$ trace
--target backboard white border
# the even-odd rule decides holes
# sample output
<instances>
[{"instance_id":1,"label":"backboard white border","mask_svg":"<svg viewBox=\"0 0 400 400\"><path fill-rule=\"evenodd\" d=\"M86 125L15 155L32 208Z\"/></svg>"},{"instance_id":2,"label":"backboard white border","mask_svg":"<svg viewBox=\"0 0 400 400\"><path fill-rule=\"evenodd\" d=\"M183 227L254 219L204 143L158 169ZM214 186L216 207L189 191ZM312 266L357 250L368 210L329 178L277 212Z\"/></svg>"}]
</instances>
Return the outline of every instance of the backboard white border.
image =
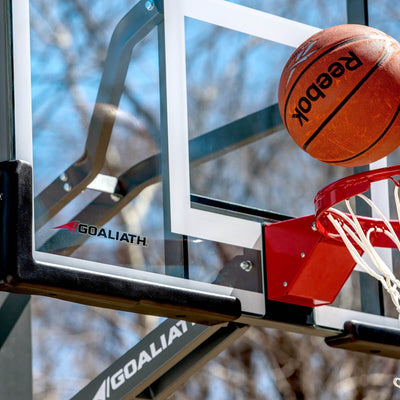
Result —
<instances>
[{"instance_id":1,"label":"backboard white border","mask_svg":"<svg viewBox=\"0 0 400 400\"><path fill-rule=\"evenodd\" d=\"M258 223L190 208L190 199L187 114L184 18L189 17L249 34L289 46L296 47L305 39L319 29L221 0L164 0L165 10L167 89L167 108L168 116L171 198L171 213L174 231L192 236L253 248L260 235L260 228ZM11 1L12 6L14 95L15 114L14 118L16 147L15 158L32 163L32 135L29 30L29 0ZM241 298L244 312L253 313L255 297L237 289L150 273L81 260L69 259L67 266L65 257L33 251L34 259L50 263L55 263L54 268L58 266L91 270L108 275L139 279L150 278L159 283L176 285L178 281L190 289L229 295L236 295ZM324 328L341 330L344 322L352 318L397 327L398 320L379 316L345 310L330 306L315 308L315 325ZM263 293L255 293L257 301L264 306ZM381 195L388 190L372 190L372 196ZM387 202L386 197L382 200L374 200L378 203Z\"/></svg>"},{"instance_id":2,"label":"backboard white border","mask_svg":"<svg viewBox=\"0 0 400 400\"><path fill-rule=\"evenodd\" d=\"M333 306L322 306L314 308L314 324L316 329L341 330L343 329L344 325L347 321L358 321L365 323L373 324L398 329L399 327L399 319L373 314L341 308Z\"/></svg>"},{"instance_id":3,"label":"backboard white border","mask_svg":"<svg viewBox=\"0 0 400 400\"><path fill-rule=\"evenodd\" d=\"M189 166L187 98L185 48L185 17L191 18L292 47L297 47L312 34L316 33L320 29L311 26L222 0L164 0L166 90L167 102L166 108L167 116L170 198L171 231L198 238L230 244L248 248L261 249L261 227L259 223L234 217L197 209L191 207L190 196L190 183Z\"/></svg>"},{"instance_id":4,"label":"backboard white border","mask_svg":"<svg viewBox=\"0 0 400 400\"><path fill-rule=\"evenodd\" d=\"M157 284L224 296L233 296L240 299L243 314L258 318L265 314L265 293L252 292L227 286L217 285L212 283L180 278L172 276L127 268L119 266L47 253L35 250L35 234L33 230L32 235L33 250L32 255L35 261L51 265L54 270L60 269L74 271L86 271L93 272L106 277L116 277L128 280L132 279L147 282L153 282ZM30 37L29 0L13 0L12 5L12 32L13 46L12 50L14 83L14 118L15 130L14 134L15 146L15 158L33 164L32 120L31 78L30 47Z\"/></svg>"},{"instance_id":5,"label":"backboard white border","mask_svg":"<svg viewBox=\"0 0 400 400\"><path fill-rule=\"evenodd\" d=\"M32 118L31 95L31 77L30 54L30 33L29 10L29 0L12 1L12 41L13 63L14 106L15 148L15 159L28 161L31 165L33 161L32 142Z\"/></svg>"}]
</instances>

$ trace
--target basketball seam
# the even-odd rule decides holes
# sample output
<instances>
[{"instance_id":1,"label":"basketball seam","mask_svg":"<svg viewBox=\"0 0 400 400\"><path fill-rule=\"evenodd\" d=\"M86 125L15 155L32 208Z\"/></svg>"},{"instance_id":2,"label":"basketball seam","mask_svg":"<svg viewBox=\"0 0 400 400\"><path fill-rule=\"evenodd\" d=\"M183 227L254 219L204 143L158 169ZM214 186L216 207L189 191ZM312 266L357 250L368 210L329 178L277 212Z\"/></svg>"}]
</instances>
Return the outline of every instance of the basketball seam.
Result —
<instances>
[{"instance_id":1,"label":"basketball seam","mask_svg":"<svg viewBox=\"0 0 400 400\"><path fill-rule=\"evenodd\" d=\"M300 79L307 70L316 62L321 58L332 51L345 45L352 42L374 38L374 36L370 35L366 35L368 36L360 36L355 38L351 38L344 41L336 44L322 53L311 62L307 65L307 66L299 75L294 82L286 98L284 110L284 123L287 128L287 106L292 93L295 87Z\"/></svg>"},{"instance_id":2,"label":"basketball seam","mask_svg":"<svg viewBox=\"0 0 400 400\"><path fill-rule=\"evenodd\" d=\"M395 121L400 111L400 103L393 117L388 125L380 136L370 145L362 151L355 155L346 159L338 160L334 160L330 161L322 160L320 161L327 163L343 163L351 160L358 157L363 154L370 150L373 147L384 137Z\"/></svg>"},{"instance_id":3,"label":"basketball seam","mask_svg":"<svg viewBox=\"0 0 400 400\"><path fill-rule=\"evenodd\" d=\"M342 101L324 121L319 127L307 140L303 145L303 149L306 150L311 143L318 135L322 130L340 110L349 100L360 88L385 60L390 52L386 46L384 53L378 61L368 72L352 90Z\"/></svg>"}]
</instances>

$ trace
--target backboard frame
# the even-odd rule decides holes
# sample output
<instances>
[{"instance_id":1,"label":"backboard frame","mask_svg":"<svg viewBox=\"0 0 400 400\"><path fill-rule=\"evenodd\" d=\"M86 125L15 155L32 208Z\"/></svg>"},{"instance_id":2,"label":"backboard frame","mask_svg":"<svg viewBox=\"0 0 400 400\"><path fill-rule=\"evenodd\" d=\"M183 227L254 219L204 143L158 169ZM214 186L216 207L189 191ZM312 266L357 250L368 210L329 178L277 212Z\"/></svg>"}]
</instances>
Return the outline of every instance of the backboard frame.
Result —
<instances>
[{"instance_id":1,"label":"backboard frame","mask_svg":"<svg viewBox=\"0 0 400 400\"><path fill-rule=\"evenodd\" d=\"M10 65L15 70L8 74L10 90L14 90L12 95L14 114L7 110L14 122L13 131L13 141L10 146L15 151L10 158L5 156L1 168L2 197L14 199L3 201L3 217L6 229L18 232L17 236L4 237L3 255L4 261L1 273L1 288L6 291L39 294L95 305L183 319L209 324L235 319L244 314L259 318L265 313L264 294L230 287L199 282L172 276L160 275L142 271L128 270L101 263L78 261L36 250L31 246L34 242L33 219L40 226L86 187L90 185L98 185L97 175L104 156L104 148L100 149L100 154L82 163L83 158L79 160L79 167L73 165L48 186L35 200L35 210L33 210L32 186L32 118L30 97L29 2L25 1L22 5L10 2L14 9L9 14L13 46L10 55ZM140 1L116 29L116 38L120 35L124 38L137 34L136 41L155 27L163 29L162 3L158 2L152 7L148 7L146 1ZM109 132L103 130L101 138L95 129L90 129L87 143L98 146L107 146ZM159 163L166 161L155 156L149 159L152 175L148 178L150 183L159 178ZM112 84L123 75L117 71L115 75L103 75L102 83ZM119 98L105 99L100 87L97 99L98 103L106 101L117 106ZM122 71L129 62L125 48L130 46L122 46ZM113 57L118 56L121 47L120 43L109 51ZM118 182L129 182L129 175L119 177ZM70 189L66 191L64 176L68 176ZM120 187L115 187L117 195L123 197L126 193L118 191ZM84 154L90 153L91 149L85 148ZM115 209L127 203L121 201ZM13 86L12 78L19 84ZM94 125L99 122L94 115ZM127 20L138 24L127 24ZM276 110L272 110L272 115L276 115Z\"/></svg>"},{"instance_id":2,"label":"backboard frame","mask_svg":"<svg viewBox=\"0 0 400 400\"><path fill-rule=\"evenodd\" d=\"M166 70L168 137L169 171L171 227L172 231L177 233L208 240L261 250L261 231L259 223L247 219L234 217L223 212L219 213L193 207L190 191L189 154L188 145L189 141L187 113L187 93L185 51L185 18L191 18L267 40L290 46L295 48L307 38L320 29L226 1L164 0L165 24Z\"/></svg>"},{"instance_id":3,"label":"backboard frame","mask_svg":"<svg viewBox=\"0 0 400 400\"><path fill-rule=\"evenodd\" d=\"M18 293L27 293L44 295L87 304L167 317L186 319L206 324L213 324L236 319L241 315L241 304L237 297L230 295L231 288L184 280L180 278L165 276L139 271L121 271L106 264L87 262L79 268L73 262L68 266L62 258L34 251L32 245L34 241L33 225L32 144L32 123L30 90L29 1L15 2L10 0L10 7L3 23L9 25L10 39L2 44L8 55L9 66L4 71L4 78L8 85L9 95L2 105L2 114L12 122L9 134L10 140L9 147L3 156L0 168L2 239L0 282L1 290ZM147 11L152 29L162 21L162 15L157 7L152 10L146 10L144 0L138 5ZM12 48L7 47L7 43L12 43Z\"/></svg>"},{"instance_id":4,"label":"backboard frame","mask_svg":"<svg viewBox=\"0 0 400 400\"><path fill-rule=\"evenodd\" d=\"M16 2L9 0L12 7L11 27L13 48L9 58L10 65L6 77L15 111L11 116L10 103L2 104L2 111L12 122L11 143L0 159L1 217L3 221L0 279L0 289L8 292L39 294L104 307L189 320L206 324L213 324L235 320L247 324L277 328L323 336L332 336L343 332L345 322L350 319L360 320L393 328L397 327L397 320L378 315L342 310L329 306L314 309L270 302L253 314L243 307L242 294L229 287L185 280L181 278L136 271L122 274L110 265L87 262L84 269L73 262L65 264L60 256L40 254L32 249L33 222L32 197L32 160L29 49L29 12L28 1ZM261 224L247 219L240 219L225 211L211 214L210 209L218 208L216 204L204 204L190 193L188 170L191 157L195 157L188 149L187 125L185 112L177 116L170 108L180 101L180 107L185 110L185 98L177 99L168 95L165 100L169 111L173 113L168 118L168 152L171 169L169 173L169 186L171 225L173 233L204 238L238 245L258 251L261 247ZM270 37L271 32L260 33L249 26L250 18L264 22L284 23L301 33L290 46L294 47L301 42L306 32L310 33L318 29L220 0L213 2L206 0L208 6L212 6L212 13L203 3L199 15L193 13L198 12L200 0L164 0L167 8L163 10L161 2L156 2L151 12L157 16L149 22L153 29L163 22L163 12L167 18L171 13L173 5L180 5L174 18L180 17L179 23L171 28L167 20L165 34L167 39L165 53L168 91L173 88L183 91L184 80L174 83L169 56L171 41L178 39L175 35L182 35L182 21L185 17L198 19L245 32L285 44L285 37ZM282 123L277 116L277 107L274 105L264 111L268 121L264 128L274 130ZM224 229L226 222L251 233L245 238L238 234L235 238L227 239ZM180 62L180 69L184 68L184 43L180 37L180 46L176 55ZM175 226L176 213L182 211L185 218ZM211 226L196 230L204 218ZM226 12L235 14L238 18L223 18ZM182 185L184 190L176 191L172 188ZM243 20L247 27L240 27L239 20ZM98 174L94 173L88 181L93 181ZM185 281L185 288L175 286ZM234 123L244 124L246 119ZM174 120L180 125L175 129ZM276 219L288 218L276 215ZM13 88L11 78L15 79Z\"/></svg>"}]
</instances>

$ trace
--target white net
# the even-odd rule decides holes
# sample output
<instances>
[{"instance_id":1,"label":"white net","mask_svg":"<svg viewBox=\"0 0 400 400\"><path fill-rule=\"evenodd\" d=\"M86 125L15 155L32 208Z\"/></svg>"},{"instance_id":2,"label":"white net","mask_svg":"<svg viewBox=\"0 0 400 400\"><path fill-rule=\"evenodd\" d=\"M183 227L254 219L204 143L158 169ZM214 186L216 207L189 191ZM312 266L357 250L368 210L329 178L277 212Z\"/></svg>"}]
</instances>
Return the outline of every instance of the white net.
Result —
<instances>
[{"instance_id":1,"label":"white net","mask_svg":"<svg viewBox=\"0 0 400 400\"><path fill-rule=\"evenodd\" d=\"M327 217L345 244L356 263L366 272L379 281L390 296L399 316L400 322L400 280L396 278L391 269L382 258L371 241L371 235L374 234L386 235L394 244L392 247L400 251L400 241L390 221L381 211L374 202L362 194L356 195L363 200L373 211L383 223L377 224L367 229L363 228L357 216L353 210L349 200L344 200L349 213L345 213L332 207L327 210ZM395 183L394 196L397 214L397 220L400 221L399 183L390 178ZM393 378L393 385L400 389L400 377ZM368 255L367 259L362 254Z\"/></svg>"},{"instance_id":2,"label":"white net","mask_svg":"<svg viewBox=\"0 0 400 400\"><path fill-rule=\"evenodd\" d=\"M371 242L370 238L372 233L384 234L391 239L400 252L400 241L391 224L386 217L372 201L363 194L358 195L364 201L365 201L384 223L378 227L372 227L365 233L348 200L345 201L349 213L347 214L334 208L328 209L328 218L342 239L356 263L366 272L382 283L382 285L389 295L399 315L400 322L400 282L393 273L391 269L381 257ZM395 186L394 195L398 219L400 219L400 211L399 190L398 186ZM368 256L369 260L362 256L355 246L355 244Z\"/></svg>"}]
</instances>

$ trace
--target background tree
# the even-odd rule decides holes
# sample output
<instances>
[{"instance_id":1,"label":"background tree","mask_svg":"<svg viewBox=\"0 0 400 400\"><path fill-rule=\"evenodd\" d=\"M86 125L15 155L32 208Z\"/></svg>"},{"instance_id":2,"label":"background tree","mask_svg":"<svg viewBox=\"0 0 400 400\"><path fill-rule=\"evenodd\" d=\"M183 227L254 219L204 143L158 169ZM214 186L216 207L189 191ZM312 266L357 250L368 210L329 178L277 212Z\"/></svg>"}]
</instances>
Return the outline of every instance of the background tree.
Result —
<instances>
[{"instance_id":1,"label":"background tree","mask_svg":"<svg viewBox=\"0 0 400 400\"><path fill-rule=\"evenodd\" d=\"M81 155L111 34L118 21L137 2L92 0L31 0L31 26L35 189L37 194L62 171ZM180 399L375 399L400 399L400 393L391 383L399 364L394 360L330 349L324 344L323 339L271 329L251 327L246 334L195 375L171 398ZM277 102L277 83L283 61L292 51L259 40L189 19L187 23L187 52L189 133L194 137ZM68 399L160 322L158 318L84 306L35 296L32 301L33 316L34 384L35 400ZM311 213L313 196L321 187L351 171L318 163L303 153L282 130L271 136L191 169L191 185L194 193L263 208L282 210L292 215ZM104 112L117 112L118 116L103 172L116 177L132 165L160 150L160 127L156 33L152 32L134 50L123 96L118 110L105 106ZM283 1L262 0L256 5L243 1L246 5L322 28L346 22L346 3L311 0ZM116 227L126 227L137 232L145 228L158 238L162 239L162 199L161 184L155 184L144 192L110 222ZM152 255L118 247L99 248L96 243L88 241L73 255L106 262L117 259L120 264L159 271L164 262L161 248ZM210 282L220 267L240 250L231 246L208 244L206 248L193 246L192 258L199 266L208 265L208 270L199 269L198 274L210 274ZM394 36L399 36L398 27L388 15L395 16L400 12L391 2L372 2L371 11L377 26ZM355 273L337 300L351 307L358 289L358 277ZM83 202L74 202L55 218L63 223L83 206ZM45 241L54 222L38 233L37 240ZM83 201L90 202L94 195L85 192Z\"/></svg>"}]
</instances>

